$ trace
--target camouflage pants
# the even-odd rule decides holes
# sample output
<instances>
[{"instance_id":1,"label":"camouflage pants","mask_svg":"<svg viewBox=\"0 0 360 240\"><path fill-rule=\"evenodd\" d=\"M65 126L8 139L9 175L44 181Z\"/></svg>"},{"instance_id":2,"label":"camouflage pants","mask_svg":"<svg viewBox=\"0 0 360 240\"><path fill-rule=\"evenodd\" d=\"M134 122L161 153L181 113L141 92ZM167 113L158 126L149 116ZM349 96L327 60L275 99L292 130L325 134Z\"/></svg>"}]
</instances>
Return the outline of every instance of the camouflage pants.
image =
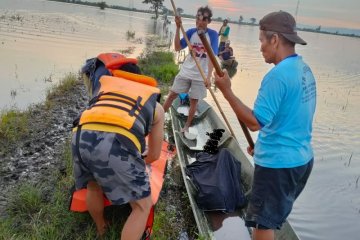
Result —
<instances>
[{"instance_id":1,"label":"camouflage pants","mask_svg":"<svg viewBox=\"0 0 360 240\"><path fill-rule=\"evenodd\" d=\"M115 205L120 205L132 201L141 199L150 195L150 187L148 174L146 172L145 163L140 154L135 148L128 147L124 143L124 137L118 134L106 132L85 130L81 130L79 145L79 151L81 156L81 160L79 160L76 147L76 133L73 134L72 143L72 151L76 189L85 188L89 181L95 181L101 186L104 193L109 200Z\"/></svg>"}]
</instances>

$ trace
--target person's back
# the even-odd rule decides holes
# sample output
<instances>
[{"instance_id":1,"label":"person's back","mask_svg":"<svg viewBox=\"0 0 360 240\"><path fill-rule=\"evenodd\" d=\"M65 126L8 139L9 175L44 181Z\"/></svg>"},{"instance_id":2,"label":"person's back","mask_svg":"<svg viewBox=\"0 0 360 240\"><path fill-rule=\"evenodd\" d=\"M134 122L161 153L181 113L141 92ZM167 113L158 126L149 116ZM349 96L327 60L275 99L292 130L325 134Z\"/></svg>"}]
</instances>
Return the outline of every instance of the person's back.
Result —
<instances>
[{"instance_id":1,"label":"person's back","mask_svg":"<svg viewBox=\"0 0 360 240\"><path fill-rule=\"evenodd\" d=\"M139 239L143 233L148 215L152 204L149 178L145 168L145 163L149 163L159 158L163 137L164 112L161 106L157 101L160 90L153 86L155 79L140 75L140 70L136 64L137 60L128 58L116 53L110 54L100 54L94 61L95 65L88 64L83 70L86 77L90 77L88 87L93 96L87 109L82 112L75 126L72 141L72 148L74 164L74 172L76 189L87 188L87 207L96 225L99 236L103 236L106 230L106 221L103 214L104 209L103 200L103 193L111 201L112 205L130 204L132 211L122 230L121 239ZM148 134L147 149L145 139Z\"/></svg>"}]
</instances>

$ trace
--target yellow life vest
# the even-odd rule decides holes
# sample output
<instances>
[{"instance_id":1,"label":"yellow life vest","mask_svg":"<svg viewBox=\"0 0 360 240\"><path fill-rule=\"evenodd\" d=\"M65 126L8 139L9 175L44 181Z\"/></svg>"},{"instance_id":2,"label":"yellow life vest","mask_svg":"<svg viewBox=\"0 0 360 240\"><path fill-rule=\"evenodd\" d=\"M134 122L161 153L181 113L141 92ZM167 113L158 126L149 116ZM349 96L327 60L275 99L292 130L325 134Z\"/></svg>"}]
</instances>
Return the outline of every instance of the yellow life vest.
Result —
<instances>
[{"instance_id":1,"label":"yellow life vest","mask_svg":"<svg viewBox=\"0 0 360 240\"><path fill-rule=\"evenodd\" d=\"M136 74L130 74L123 71L116 72L118 77L108 76L102 76L100 79L100 86L98 95L91 100L87 109L82 113L78 124L86 129L86 125L102 124L111 126L120 127L134 135L140 144L141 151L145 151L145 137L148 133L152 124L156 105L156 101L160 93L159 89L144 83L151 79L150 83L156 82L154 79L144 76ZM92 126L92 130L103 130L104 128L95 129ZM137 145L133 138L129 138Z\"/></svg>"}]
</instances>

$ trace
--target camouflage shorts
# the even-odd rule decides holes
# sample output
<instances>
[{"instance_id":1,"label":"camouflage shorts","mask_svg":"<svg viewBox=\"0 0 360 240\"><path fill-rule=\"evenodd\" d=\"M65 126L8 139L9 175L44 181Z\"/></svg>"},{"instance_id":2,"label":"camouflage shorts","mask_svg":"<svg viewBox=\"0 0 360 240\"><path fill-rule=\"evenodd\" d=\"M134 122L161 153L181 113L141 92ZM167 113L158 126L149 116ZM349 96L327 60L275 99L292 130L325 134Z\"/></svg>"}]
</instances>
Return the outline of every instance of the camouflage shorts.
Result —
<instances>
[{"instance_id":1,"label":"camouflage shorts","mask_svg":"<svg viewBox=\"0 0 360 240\"><path fill-rule=\"evenodd\" d=\"M94 180L102 187L103 191L112 204L119 205L132 201L141 199L150 195L150 187L148 174L146 172L145 163L140 154L135 148L128 147L128 144L124 144L125 137L118 134L98 131L82 130L81 133L79 147L82 161L79 161L76 149L76 134L73 134L72 143L72 151L76 189L85 188L89 181Z\"/></svg>"}]
</instances>

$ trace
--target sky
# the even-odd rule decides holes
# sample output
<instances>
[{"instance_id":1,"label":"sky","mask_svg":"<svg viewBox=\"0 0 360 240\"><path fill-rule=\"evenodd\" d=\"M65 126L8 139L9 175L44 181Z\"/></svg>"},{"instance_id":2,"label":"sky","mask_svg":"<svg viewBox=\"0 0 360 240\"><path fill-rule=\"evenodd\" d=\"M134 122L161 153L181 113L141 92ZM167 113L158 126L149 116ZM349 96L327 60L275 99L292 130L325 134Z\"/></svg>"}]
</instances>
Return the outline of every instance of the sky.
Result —
<instances>
[{"instance_id":1,"label":"sky","mask_svg":"<svg viewBox=\"0 0 360 240\"><path fill-rule=\"evenodd\" d=\"M270 12L281 10L289 12L297 19L298 25L316 26L341 28L360 29L360 0L174 0L176 7L181 8L188 14L195 14L196 9L201 6L208 5L212 8L215 17L229 18L232 20L237 21L240 15L244 17L244 21L249 21L253 16L257 22L265 15ZM144 0L103 0L110 5L118 5L127 7L132 6L138 9L148 9L151 5L141 3ZM172 8L170 0L164 0L164 6L172 10ZM298 1L299 3L297 14L296 13Z\"/></svg>"}]
</instances>

